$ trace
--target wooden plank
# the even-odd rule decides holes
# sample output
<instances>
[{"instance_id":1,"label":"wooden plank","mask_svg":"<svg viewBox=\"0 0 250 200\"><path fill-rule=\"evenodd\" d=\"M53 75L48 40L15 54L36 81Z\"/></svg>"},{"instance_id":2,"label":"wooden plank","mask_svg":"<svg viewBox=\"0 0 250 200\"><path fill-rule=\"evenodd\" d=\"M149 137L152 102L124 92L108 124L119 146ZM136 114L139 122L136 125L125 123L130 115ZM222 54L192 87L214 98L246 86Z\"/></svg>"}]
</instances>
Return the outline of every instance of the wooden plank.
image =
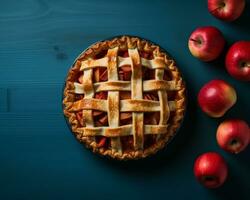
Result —
<instances>
[{"instance_id":1,"label":"wooden plank","mask_svg":"<svg viewBox=\"0 0 250 200\"><path fill-rule=\"evenodd\" d=\"M4 88L0 88L0 113L3 112L8 112L8 90Z\"/></svg>"},{"instance_id":2,"label":"wooden plank","mask_svg":"<svg viewBox=\"0 0 250 200\"><path fill-rule=\"evenodd\" d=\"M48 134L55 134L52 132L57 131L64 131L62 132L69 131L64 118L63 113L40 112L21 112L23 113L17 112L11 112L13 113L8 112L10 113L5 113L0 115L0 128L1 126L0 134L7 135L8 135L8 133L14 134L14 133L27 135L25 134L35 134L39 133Z\"/></svg>"},{"instance_id":3,"label":"wooden plank","mask_svg":"<svg viewBox=\"0 0 250 200\"><path fill-rule=\"evenodd\" d=\"M57 113L61 111L62 107L61 100L62 102L62 87L57 87L53 86L49 87L43 86L38 86L36 87L15 88L11 88L7 91L9 91L9 112L19 112L23 113L30 112L40 112L38 113L45 112L50 112L52 113L57 112Z\"/></svg>"}]
</instances>

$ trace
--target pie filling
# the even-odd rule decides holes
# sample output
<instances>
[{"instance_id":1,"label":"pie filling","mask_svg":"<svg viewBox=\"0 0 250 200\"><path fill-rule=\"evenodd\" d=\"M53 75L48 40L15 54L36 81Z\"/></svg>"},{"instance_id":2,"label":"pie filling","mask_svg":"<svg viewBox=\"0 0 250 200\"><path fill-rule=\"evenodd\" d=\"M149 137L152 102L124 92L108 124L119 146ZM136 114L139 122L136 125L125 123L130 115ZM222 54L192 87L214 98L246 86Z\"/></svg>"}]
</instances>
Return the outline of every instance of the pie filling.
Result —
<instances>
[{"instance_id":1,"label":"pie filling","mask_svg":"<svg viewBox=\"0 0 250 200\"><path fill-rule=\"evenodd\" d=\"M93 110L92 114L95 127L109 126L108 121L108 116L106 112L99 111L97 110ZM106 68L101 66L94 68L93 73L92 79L93 83L104 82L108 80L108 74ZM144 112L144 125L155 125L159 124L160 116L160 112ZM121 67L120 66L118 72L118 76L119 80L127 81L131 80L131 65L125 65ZM129 136L125 136L121 137L121 142L124 152L134 150L133 143L133 135ZM111 143L110 138L102 136L95 136L97 147L102 147L107 149L111 148ZM142 66L142 80L155 80L155 70ZM132 112L120 112L120 125L132 124ZM144 135L144 149L149 147L156 143L157 135ZM157 92L144 92L143 97L144 99L157 101L159 100ZM131 99L131 91L119 91L120 100ZM80 111L75 113L79 126L85 126L84 120L84 116L82 116L82 111ZM108 92L96 92L93 98L100 99L107 99ZM154 58L153 57L152 53L142 52L144 51L138 51L141 57L149 60ZM177 99L177 95L175 91L168 91L168 99L169 101ZM170 71L164 70L163 79L168 81L172 79L172 75ZM79 83L83 83L83 71L76 76L74 81ZM107 52L105 49L95 56L95 59L101 58L105 56ZM118 56L123 57L128 57L128 51L119 51ZM75 100L80 100L85 96L81 94L75 94ZM170 122L174 112L174 111L172 111L169 118Z\"/></svg>"}]
</instances>

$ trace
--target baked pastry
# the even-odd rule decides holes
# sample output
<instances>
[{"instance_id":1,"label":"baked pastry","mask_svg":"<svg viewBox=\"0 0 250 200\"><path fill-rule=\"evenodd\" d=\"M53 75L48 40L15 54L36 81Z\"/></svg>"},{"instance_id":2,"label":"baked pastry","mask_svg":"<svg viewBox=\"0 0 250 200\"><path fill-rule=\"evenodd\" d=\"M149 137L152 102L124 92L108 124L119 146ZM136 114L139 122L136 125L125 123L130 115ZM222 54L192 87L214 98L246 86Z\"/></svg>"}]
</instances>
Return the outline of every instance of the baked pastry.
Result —
<instances>
[{"instance_id":1,"label":"baked pastry","mask_svg":"<svg viewBox=\"0 0 250 200\"><path fill-rule=\"evenodd\" d=\"M82 142L93 151L103 155L122 160L143 158L156 152L163 147L172 138L179 127L184 115L186 101L185 90L185 86L180 73L173 59L158 46L146 40L136 37L123 36L99 42L91 46L78 57L72 67L69 71L64 89L63 106L64 113L69 124L77 139Z\"/></svg>"}]
</instances>

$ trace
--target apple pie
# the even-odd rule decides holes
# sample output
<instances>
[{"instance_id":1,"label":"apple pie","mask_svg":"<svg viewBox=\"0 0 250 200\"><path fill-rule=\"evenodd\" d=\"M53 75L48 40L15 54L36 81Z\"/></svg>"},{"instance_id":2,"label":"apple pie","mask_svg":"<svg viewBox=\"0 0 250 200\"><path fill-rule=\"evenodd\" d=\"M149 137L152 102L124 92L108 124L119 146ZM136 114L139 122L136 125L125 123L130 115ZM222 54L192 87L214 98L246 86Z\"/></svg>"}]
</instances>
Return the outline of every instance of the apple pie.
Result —
<instances>
[{"instance_id":1,"label":"apple pie","mask_svg":"<svg viewBox=\"0 0 250 200\"><path fill-rule=\"evenodd\" d=\"M76 60L68 73L63 94L63 108L64 114L72 131L78 140L83 143L94 152L106 156L121 160L136 159L143 158L155 153L166 145L175 134L180 125L184 115L186 102L185 87L183 80L174 60L163 50L159 46L139 37L122 36L111 39L95 43L82 53Z\"/></svg>"}]
</instances>

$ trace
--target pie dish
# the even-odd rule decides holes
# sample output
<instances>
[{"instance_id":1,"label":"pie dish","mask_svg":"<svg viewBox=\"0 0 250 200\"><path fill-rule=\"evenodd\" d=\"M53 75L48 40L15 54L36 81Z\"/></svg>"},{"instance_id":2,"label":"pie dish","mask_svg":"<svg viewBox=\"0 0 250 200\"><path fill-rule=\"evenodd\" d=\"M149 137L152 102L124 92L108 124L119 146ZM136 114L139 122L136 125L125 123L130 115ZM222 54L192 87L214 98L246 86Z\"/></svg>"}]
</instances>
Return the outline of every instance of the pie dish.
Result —
<instances>
[{"instance_id":1,"label":"pie dish","mask_svg":"<svg viewBox=\"0 0 250 200\"><path fill-rule=\"evenodd\" d=\"M186 105L185 84L174 60L163 50L159 46L139 37L124 36L120 36L111 39L95 43L86 50L78 57L69 71L67 76L63 94L63 111L65 116L72 131L78 140L83 143L94 152L106 156L121 160L137 159L146 157L155 153L166 145L175 134L180 125L184 115Z\"/></svg>"}]
</instances>

